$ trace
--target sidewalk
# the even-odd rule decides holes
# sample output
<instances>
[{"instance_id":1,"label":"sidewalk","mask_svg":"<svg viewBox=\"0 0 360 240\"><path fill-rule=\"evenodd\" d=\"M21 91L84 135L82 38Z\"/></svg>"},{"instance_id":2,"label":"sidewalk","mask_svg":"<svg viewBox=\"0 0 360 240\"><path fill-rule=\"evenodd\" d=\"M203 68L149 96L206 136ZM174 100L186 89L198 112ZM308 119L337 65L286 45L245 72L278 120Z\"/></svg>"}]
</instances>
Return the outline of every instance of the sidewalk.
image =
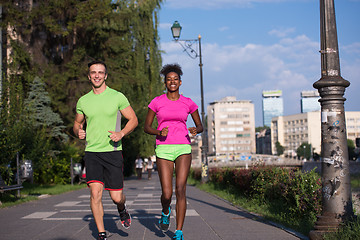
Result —
<instances>
[{"instance_id":1,"label":"sidewalk","mask_svg":"<svg viewBox=\"0 0 360 240\"><path fill-rule=\"evenodd\" d=\"M18 206L4 209L0 209L0 224L2 231L0 239L69 240L84 240L95 239L97 232L89 205L89 192L87 188L78 191L50 197L29 203L22 204ZM218 240L245 239L254 240L259 239L263 240L270 239L284 240L301 239L301 237L265 222L253 215L247 213L218 198L199 190L192 186L187 187L188 205L185 222L183 229L185 240ZM126 230L121 226L116 225L117 220L119 219L116 208L113 204L107 192L105 192L103 199L105 213L104 217L105 227L112 235L109 240L125 239L136 240L171 239L175 229L175 211L172 212L170 231L163 233L158 229L157 225L161 210L160 198L161 190L157 174L155 171L151 180L146 180L146 173L141 181L133 177L125 180L124 192L127 198L127 206L132 216L133 221L130 229ZM172 209L175 209L175 196L173 194Z\"/></svg>"}]
</instances>

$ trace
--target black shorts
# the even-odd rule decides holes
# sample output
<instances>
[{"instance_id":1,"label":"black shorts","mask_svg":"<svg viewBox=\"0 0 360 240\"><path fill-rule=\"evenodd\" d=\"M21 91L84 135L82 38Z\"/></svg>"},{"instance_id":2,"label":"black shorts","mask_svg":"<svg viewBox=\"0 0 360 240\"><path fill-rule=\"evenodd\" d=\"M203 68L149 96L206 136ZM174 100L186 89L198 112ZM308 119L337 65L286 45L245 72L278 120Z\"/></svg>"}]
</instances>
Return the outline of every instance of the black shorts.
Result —
<instances>
[{"instance_id":1,"label":"black shorts","mask_svg":"<svg viewBox=\"0 0 360 240\"><path fill-rule=\"evenodd\" d=\"M119 191L123 189L123 160L122 151L113 151L111 152L86 152L84 157L86 169L86 181L88 185L94 182L98 182L104 185L105 190L115 191Z\"/></svg>"}]
</instances>

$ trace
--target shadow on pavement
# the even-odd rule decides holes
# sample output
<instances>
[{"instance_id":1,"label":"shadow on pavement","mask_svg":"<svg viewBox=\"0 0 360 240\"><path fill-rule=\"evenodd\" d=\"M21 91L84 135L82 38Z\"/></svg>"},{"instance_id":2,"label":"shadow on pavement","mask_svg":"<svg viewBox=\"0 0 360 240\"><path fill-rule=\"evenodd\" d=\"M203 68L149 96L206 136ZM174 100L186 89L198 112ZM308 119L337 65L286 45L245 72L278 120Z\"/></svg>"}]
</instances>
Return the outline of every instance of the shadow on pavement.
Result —
<instances>
[{"instance_id":1,"label":"shadow on pavement","mask_svg":"<svg viewBox=\"0 0 360 240\"><path fill-rule=\"evenodd\" d=\"M113 214L104 214L104 225L107 230L111 235L118 234L123 237L127 237L129 235L128 233L121 230L122 227L120 222L118 220L113 218L117 218L120 216ZM90 214L83 217L83 219L84 221L89 222L89 230L93 231L92 232L92 237L93 235L95 239L97 239L98 231L92 214Z\"/></svg>"}]
</instances>

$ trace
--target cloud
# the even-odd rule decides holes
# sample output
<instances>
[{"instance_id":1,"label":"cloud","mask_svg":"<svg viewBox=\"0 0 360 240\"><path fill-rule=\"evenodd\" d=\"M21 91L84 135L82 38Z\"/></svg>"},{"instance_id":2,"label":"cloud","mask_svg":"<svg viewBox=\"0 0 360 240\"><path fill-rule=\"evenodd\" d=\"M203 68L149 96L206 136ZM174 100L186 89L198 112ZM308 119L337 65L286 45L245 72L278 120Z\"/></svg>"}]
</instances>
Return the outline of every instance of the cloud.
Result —
<instances>
[{"instance_id":1,"label":"cloud","mask_svg":"<svg viewBox=\"0 0 360 240\"><path fill-rule=\"evenodd\" d=\"M265 3L276 3L281 2L298 1L300 0L195 0L197 1L191 0L181 0L183 1L175 0L167 0L166 3L169 8L178 9L194 8L211 10L209 9L219 9L242 8L248 8L254 6L254 4ZM309 1L307 0L302 0L305 1Z\"/></svg>"},{"instance_id":2,"label":"cloud","mask_svg":"<svg viewBox=\"0 0 360 240\"><path fill-rule=\"evenodd\" d=\"M228 26L224 26L218 29L221 33L222 32L230 29L229 28Z\"/></svg>"},{"instance_id":3,"label":"cloud","mask_svg":"<svg viewBox=\"0 0 360 240\"><path fill-rule=\"evenodd\" d=\"M285 115L300 113L300 91L305 90L314 90L312 84L321 78L321 63L319 49L319 42L313 41L305 35L299 35L292 38L283 38L271 45L257 44L250 43L245 45L223 45L207 43L202 45L203 63L203 75L205 99L205 104L221 99L226 96L235 96L240 100L251 100L255 105L256 125L262 125L261 103L263 90L279 89L283 91ZM183 68L184 72L182 90L184 95L190 97L200 106L199 83L199 59L192 59L188 57L179 44L172 42L162 43L161 47L165 52L163 56L163 63L178 62ZM357 81L360 77L360 58L354 53L355 61L344 60L342 71L353 81ZM360 89L359 83L355 82L346 91L347 95L354 99L347 102L350 110L357 107L355 88ZM344 52L348 49L359 49L359 44L344 46Z\"/></svg>"},{"instance_id":4,"label":"cloud","mask_svg":"<svg viewBox=\"0 0 360 240\"><path fill-rule=\"evenodd\" d=\"M287 36L291 33L294 33L295 32L295 28L288 28L286 29L274 29L270 31L269 30L269 35L275 35L277 37L282 38Z\"/></svg>"},{"instance_id":5,"label":"cloud","mask_svg":"<svg viewBox=\"0 0 360 240\"><path fill-rule=\"evenodd\" d=\"M159 26L160 29L167 29L167 30L171 29L172 25L172 23L160 23Z\"/></svg>"}]
</instances>

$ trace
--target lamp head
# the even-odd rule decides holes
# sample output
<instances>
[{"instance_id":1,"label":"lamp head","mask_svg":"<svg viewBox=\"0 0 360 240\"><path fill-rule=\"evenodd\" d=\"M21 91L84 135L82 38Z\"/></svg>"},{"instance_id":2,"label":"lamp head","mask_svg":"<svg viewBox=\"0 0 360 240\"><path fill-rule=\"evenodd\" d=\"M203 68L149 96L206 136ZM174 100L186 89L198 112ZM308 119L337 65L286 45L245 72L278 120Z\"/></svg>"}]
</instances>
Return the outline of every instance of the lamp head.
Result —
<instances>
[{"instance_id":1,"label":"lamp head","mask_svg":"<svg viewBox=\"0 0 360 240\"><path fill-rule=\"evenodd\" d=\"M180 25L178 21L175 21L172 26L171 28L172 34L174 39L177 40L180 38L180 35L182 27Z\"/></svg>"}]
</instances>

